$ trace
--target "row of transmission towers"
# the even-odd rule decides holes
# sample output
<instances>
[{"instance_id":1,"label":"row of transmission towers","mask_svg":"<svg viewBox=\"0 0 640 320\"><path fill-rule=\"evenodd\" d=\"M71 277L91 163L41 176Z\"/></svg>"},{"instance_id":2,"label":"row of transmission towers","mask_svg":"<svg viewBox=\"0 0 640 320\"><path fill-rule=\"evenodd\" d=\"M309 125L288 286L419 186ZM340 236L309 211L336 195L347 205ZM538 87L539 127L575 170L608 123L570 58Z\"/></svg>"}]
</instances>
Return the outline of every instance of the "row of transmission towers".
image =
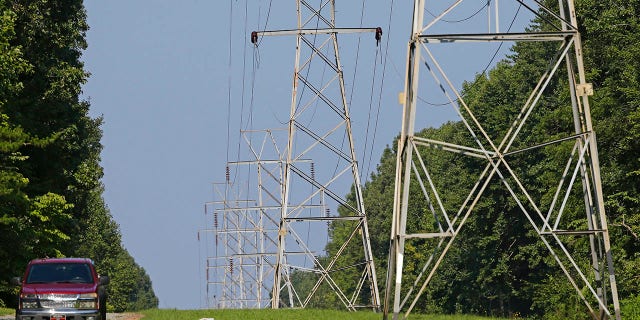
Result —
<instances>
[{"instance_id":1,"label":"row of transmission towers","mask_svg":"<svg viewBox=\"0 0 640 320\"><path fill-rule=\"evenodd\" d=\"M365 307L383 311L383 317L406 318L420 301L439 268L448 263L445 258L470 217L480 210L477 206L488 188L501 188L507 193L571 285L594 319L621 318L604 204L596 140L591 118L589 100L594 88L586 81L581 42L573 0L559 0L552 7L536 0L487 1L489 26L487 32L479 32L476 25L464 30L465 19L458 18L479 2L467 0L433 1L415 0L407 58L405 91L400 95L403 111L396 165L395 195L390 240L390 252L384 299L380 301L358 166L338 42L339 34L370 32L380 41L381 28L337 28L335 18L335 0L324 0L315 5L306 0L296 0L297 26L292 30L257 31L250 34L253 43L266 36L292 36L296 39L293 83L288 125L281 129L241 132L251 156L248 160L228 163L227 182L218 186L220 200L207 204L207 214L213 218L212 228L205 230L215 238L216 254L207 258L207 289L215 293L215 306L223 308L308 307L318 293L329 291L350 311ZM556 49L545 70L540 70L527 100L520 104L512 100L511 114L498 126L508 128L499 134L476 113L472 101L467 101L450 77L441 55L457 61L453 65L465 64L476 51L463 48L469 44L490 44L504 42L545 42ZM527 183L526 168L517 168L519 156L534 153L539 157L545 155L545 147L566 145L566 166L553 173L559 178L547 187L555 192L552 199L542 198ZM552 140L528 139L545 96L557 94L548 89L551 83L564 83L571 93L566 107L570 125ZM444 186L438 183L440 173L430 163L448 153L457 155L455 166L474 165L468 171L477 173L467 192L454 200L442 197ZM465 137L469 144L416 134L416 121L437 117L439 111L454 114L463 125L458 137ZM405 273L405 248L414 241L431 244L426 262L413 276ZM510 7L525 11L542 23L540 29L501 28L501 22L509 21L500 8ZM411 230L407 228L413 206L429 203L433 229ZM327 251L317 245L318 235L340 229L342 238L334 238L335 250ZM231 178L241 167L255 175L251 182L242 184ZM437 108L421 107L419 103L424 96L444 100ZM359 261L340 258L350 245L359 249ZM574 197L584 204L580 214L567 208ZM352 186L353 200L343 197L345 185ZM442 54L440 46L450 46L453 55ZM583 223L574 223L577 216L582 216ZM409 190L421 190L417 196Z\"/></svg>"},{"instance_id":2,"label":"row of transmission towers","mask_svg":"<svg viewBox=\"0 0 640 320\"><path fill-rule=\"evenodd\" d=\"M218 186L217 200L206 205L206 213L213 218L213 228L202 230L215 239L215 252L207 258L207 293L213 297L215 307L227 308L264 307L305 307L314 303L314 299L325 299L328 291L330 297L349 310L364 308L379 309L379 293L362 193L361 179L357 161L338 40L338 34L355 33L372 33L372 44L381 37L381 28L340 28L336 25L334 0L316 2L297 0L296 4L297 26L291 30L257 31L249 35L256 46L266 36L295 36L295 62L288 125L284 128L241 132L249 154L247 160L227 163L227 183ZM239 169L252 174L250 181L240 183L234 179ZM324 250L329 232L333 233L337 246L331 250ZM353 190L354 199L345 198L350 186Z\"/></svg>"}]
</instances>

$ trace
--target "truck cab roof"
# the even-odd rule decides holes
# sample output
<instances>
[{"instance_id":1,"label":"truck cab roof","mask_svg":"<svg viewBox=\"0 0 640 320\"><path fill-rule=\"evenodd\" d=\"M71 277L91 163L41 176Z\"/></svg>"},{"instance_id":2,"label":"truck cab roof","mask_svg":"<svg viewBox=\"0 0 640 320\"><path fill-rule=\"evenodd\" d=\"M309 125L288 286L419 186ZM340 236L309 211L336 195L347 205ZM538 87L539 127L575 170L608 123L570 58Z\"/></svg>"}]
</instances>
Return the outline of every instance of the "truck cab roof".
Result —
<instances>
[{"instance_id":1,"label":"truck cab roof","mask_svg":"<svg viewBox=\"0 0 640 320\"><path fill-rule=\"evenodd\" d=\"M93 260L86 258L44 258L40 259L35 259L30 261L29 264L37 264L56 263L86 263L93 264Z\"/></svg>"}]
</instances>

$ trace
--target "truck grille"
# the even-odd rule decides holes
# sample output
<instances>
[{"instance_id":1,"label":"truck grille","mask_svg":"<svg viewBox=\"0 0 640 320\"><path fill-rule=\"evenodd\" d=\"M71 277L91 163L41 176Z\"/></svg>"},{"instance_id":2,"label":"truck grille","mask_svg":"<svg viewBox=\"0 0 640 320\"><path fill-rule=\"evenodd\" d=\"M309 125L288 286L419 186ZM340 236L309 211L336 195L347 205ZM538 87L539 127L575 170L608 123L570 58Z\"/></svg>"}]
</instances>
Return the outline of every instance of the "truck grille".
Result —
<instances>
[{"instance_id":1,"label":"truck grille","mask_svg":"<svg viewBox=\"0 0 640 320\"><path fill-rule=\"evenodd\" d=\"M40 304L42 308L52 308L56 309L63 308L75 308L78 300L78 294L39 294Z\"/></svg>"},{"instance_id":2,"label":"truck grille","mask_svg":"<svg viewBox=\"0 0 640 320\"><path fill-rule=\"evenodd\" d=\"M39 297L42 300L51 300L62 301L75 300L79 299L77 294L40 294Z\"/></svg>"},{"instance_id":3,"label":"truck grille","mask_svg":"<svg viewBox=\"0 0 640 320\"><path fill-rule=\"evenodd\" d=\"M52 308L56 309L63 308L74 308L75 306L76 301L75 300L71 301L55 301L41 300L41 306L44 308Z\"/></svg>"}]
</instances>

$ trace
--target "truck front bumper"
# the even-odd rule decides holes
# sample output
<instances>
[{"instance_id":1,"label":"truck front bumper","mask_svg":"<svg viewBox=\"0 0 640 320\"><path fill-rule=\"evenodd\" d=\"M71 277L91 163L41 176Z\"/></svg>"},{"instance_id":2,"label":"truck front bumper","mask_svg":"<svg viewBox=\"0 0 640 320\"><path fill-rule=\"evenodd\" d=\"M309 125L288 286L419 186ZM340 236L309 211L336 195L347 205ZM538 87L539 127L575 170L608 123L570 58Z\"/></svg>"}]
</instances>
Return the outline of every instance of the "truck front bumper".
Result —
<instances>
[{"instance_id":1,"label":"truck front bumper","mask_svg":"<svg viewBox=\"0 0 640 320\"><path fill-rule=\"evenodd\" d=\"M67 320L107 320L100 318L99 310L89 310L67 309L30 309L26 310L19 310L16 315L16 320L58 320L62 319Z\"/></svg>"}]
</instances>

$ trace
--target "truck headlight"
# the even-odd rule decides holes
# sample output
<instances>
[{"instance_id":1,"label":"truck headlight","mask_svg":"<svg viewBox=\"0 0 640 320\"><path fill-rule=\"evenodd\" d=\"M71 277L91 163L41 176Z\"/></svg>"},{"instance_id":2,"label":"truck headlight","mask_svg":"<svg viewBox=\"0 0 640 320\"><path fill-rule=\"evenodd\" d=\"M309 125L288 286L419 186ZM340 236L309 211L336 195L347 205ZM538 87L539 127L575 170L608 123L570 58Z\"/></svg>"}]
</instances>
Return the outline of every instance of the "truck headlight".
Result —
<instances>
[{"instance_id":1,"label":"truck headlight","mask_svg":"<svg viewBox=\"0 0 640 320\"><path fill-rule=\"evenodd\" d=\"M20 295L20 301L22 310L23 309L36 309L38 308L38 304L37 300L38 298L36 294L24 294L24 293Z\"/></svg>"},{"instance_id":2,"label":"truck headlight","mask_svg":"<svg viewBox=\"0 0 640 320\"><path fill-rule=\"evenodd\" d=\"M98 308L97 295L96 293L89 293L85 294L80 294L76 303L76 308L79 309L96 309Z\"/></svg>"},{"instance_id":3,"label":"truck headlight","mask_svg":"<svg viewBox=\"0 0 640 320\"><path fill-rule=\"evenodd\" d=\"M21 302L22 306L22 309L37 309L38 307L38 303L35 301L23 301Z\"/></svg>"},{"instance_id":4,"label":"truck headlight","mask_svg":"<svg viewBox=\"0 0 640 320\"><path fill-rule=\"evenodd\" d=\"M97 303L95 300L91 301L87 300L79 300L78 302L77 300L76 307L78 309L97 309Z\"/></svg>"}]
</instances>

